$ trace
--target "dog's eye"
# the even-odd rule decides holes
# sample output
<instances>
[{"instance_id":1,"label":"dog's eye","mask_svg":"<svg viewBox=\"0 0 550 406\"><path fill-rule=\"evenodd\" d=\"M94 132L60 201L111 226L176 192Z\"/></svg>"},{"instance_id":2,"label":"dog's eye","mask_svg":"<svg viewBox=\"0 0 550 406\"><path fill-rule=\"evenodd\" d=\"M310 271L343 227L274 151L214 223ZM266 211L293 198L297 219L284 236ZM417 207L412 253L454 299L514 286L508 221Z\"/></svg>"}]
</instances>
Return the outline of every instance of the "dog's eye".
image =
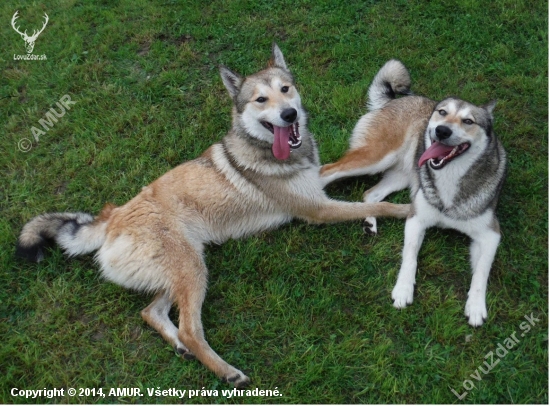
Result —
<instances>
[{"instance_id":1,"label":"dog's eye","mask_svg":"<svg viewBox=\"0 0 550 406\"><path fill-rule=\"evenodd\" d=\"M470 119L465 119L461 121L463 122L463 123L467 125L472 125L474 122Z\"/></svg>"},{"instance_id":2,"label":"dog's eye","mask_svg":"<svg viewBox=\"0 0 550 406\"><path fill-rule=\"evenodd\" d=\"M446 116L447 114L447 112L445 110L441 109L439 110L438 111L441 116Z\"/></svg>"},{"instance_id":3,"label":"dog's eye","mask_svg":"<svg viewBox=\"0 0 550 406\"><path fill-rule=\"evenodd\" d=\"M268 98L262 97L260 97L256 99L256 102L263 103L268 100L266 99Z\"/></svg>"},{"instance_id":4,"label":"dog's eye","mask_svg":"<svg viewBox=\"0 0 550 406\"><path fill-rule=\"evenodd\" d=\"M283 93L287 93L289 89L289 88L288 86L284 86L281 88L281 92Z\"/></svg>"}]
</instances>

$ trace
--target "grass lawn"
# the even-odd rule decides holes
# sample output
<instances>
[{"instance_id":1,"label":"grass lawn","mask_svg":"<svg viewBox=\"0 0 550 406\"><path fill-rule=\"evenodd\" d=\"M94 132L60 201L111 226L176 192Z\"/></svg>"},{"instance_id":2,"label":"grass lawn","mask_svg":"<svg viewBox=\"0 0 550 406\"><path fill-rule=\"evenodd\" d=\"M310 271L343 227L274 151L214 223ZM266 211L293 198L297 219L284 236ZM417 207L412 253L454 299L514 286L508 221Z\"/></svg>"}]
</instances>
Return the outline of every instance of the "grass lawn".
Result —
<instances>
[{"instance_id":1,"label":"grass lawn","mask_svg":"<svg viewBox=\"0 0 550 406\"><path fill-rule=\"evenodd\" d=\"M7 0L0 3L0 151L0 403L548 403L548 4L538 1L308 1L189 1L151 0L18 2ZM310 129L319 143L322 163L335 162L345 151L353 126L365 111L366 91L376 71L390 58L400 58L411 71L414 92L438 99L452 94L479 104L498 98L495 127L509 155L509 171L498 209L503 236L489 280L488 299L489 320L480 328L469 327L463 312L470 280L467 237L453 231L430 229L421 251L414 304L401 312L391 306L390 293L400 266L404 224L403 220L380 220L378 237L364 236L359 222L315 226L297 221L271 232L207 249L210 285L202 315L207 341L228 362L245 371L252 379L251 389L278 390L282 397L223 397L221 390L231 389L197 361L182 360L138 314L152 298L100 280L92 255L68 259L56 248L38 265L14 259L15 240L24 223L37 214L50 211L82 211L97 214L106 201L121 205L170 168L195 157L225 134L230 125L230 101L217 71L220 63L246 75L263 67L269 56L272 41L278 42L295 77L310 118ZM46 55L47 60L14 60L14 55L25 54L24 42L8 23L17 9L21 31L40 27L46 12L50 22L35 42L34 55ZM377 177L361 177L330 185L327 193L336 198L359 201L363 191L377 182ZM65 94L75 103L36 143L31 130ZM493 351L514 333L519 340L489 373L476 376ZM65 395L54 398L13 396L12 388L30 390L65 388ZM147 388L197 390L194 398L147 393ZM67 396L67 388L103 388L105 396ZM110 388L140 388L142 396L109 394ZM408 202L407 191L390 196L392 202ZM218 396L201 395L200 390L218 391ZM522 331L529 316L539 318Z\"/></svg>"}]
</instances>

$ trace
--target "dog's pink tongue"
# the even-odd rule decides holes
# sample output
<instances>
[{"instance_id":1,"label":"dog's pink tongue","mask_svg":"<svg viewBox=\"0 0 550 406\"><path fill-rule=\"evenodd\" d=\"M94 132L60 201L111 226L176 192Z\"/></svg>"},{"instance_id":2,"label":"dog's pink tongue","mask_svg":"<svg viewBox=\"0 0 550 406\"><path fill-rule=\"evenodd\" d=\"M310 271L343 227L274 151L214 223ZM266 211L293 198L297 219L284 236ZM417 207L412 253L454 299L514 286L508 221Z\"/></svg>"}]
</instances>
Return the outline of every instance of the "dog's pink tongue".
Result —
<instances>
[{"instance_id":1,"label":"dog's pink tongue","mask_svg":"<svg viewBox=\"0 0 550 406\"><path fill-rule=\"evenodd\" d=\"M280 127L274 126L274 142L272 148L273 153L276 158L280 160L286 160L290 155L289 134L290 136L290 126L286 127Z\"/></svg>"},{"instance_id":2,"label":"dog's pink tongue","mask_svg":"<svg viewBox=\"0 0 550 406\"><path fill-rule=\"evenodd\" d=\"M419 160L418 165L420 167L427 161L434 158L442 159L450 153L454 148L454 147L444 145L438 142L434 142L421 156Z\"/></svg>"}]
</instances>

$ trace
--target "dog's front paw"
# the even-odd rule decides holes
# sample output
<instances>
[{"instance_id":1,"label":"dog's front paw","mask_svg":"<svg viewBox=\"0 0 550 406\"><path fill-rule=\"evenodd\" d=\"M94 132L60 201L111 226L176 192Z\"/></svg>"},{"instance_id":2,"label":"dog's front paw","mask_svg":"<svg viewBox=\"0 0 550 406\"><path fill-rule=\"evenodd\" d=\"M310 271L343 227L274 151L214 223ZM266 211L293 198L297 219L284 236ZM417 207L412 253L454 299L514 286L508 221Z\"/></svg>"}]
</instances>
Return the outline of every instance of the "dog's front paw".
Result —
<instances>
[{"instance_id":1,"label":"dog's front paw","mask_svg":"<svg viewBox=\"0 0 550 406\"><path fill-rule=\"evenodd\" d=\"M475 299L469 298L466 303L465 310L465 314L469 319L468 323L474 327L478 327L482 325L487 318L488 315L484 299Z\"/></svg>"},{"instance_id":2,"label":"dog's front paw","mask_svg":"<svg viewBox=\"0 0 550 406\"><path fill-rule=\"evenodd\" d=\"M365 234L370 235L372 236L377 235L377 222L375 217L367 217L363 222L363 230Z\"/></svg>"},{"instance_id":3,"label":"dog's front paw","mask_svg":"<svg viewBox=\"0 0 550 406\"><path fill-rule=\"evenodd\" d=\"M225 382L231 383L235 388L242 388L247 387L250 383L251 382L250 378L245 375L241 371L237 371L236 373L222 378L222 381Z\"/></svg>"},{"instance_id":4,"label":"dog's front paw","mask_svg":"<svg viewBox=\"0 0 550 406\"><path fill-rule=\"evenodd\" d=\"M397 283L392 291L392 296L391 296L394 301L393 306L396 308L404 308L413 302L414 284L401 284Z\"/></svg>"}]
</instances>

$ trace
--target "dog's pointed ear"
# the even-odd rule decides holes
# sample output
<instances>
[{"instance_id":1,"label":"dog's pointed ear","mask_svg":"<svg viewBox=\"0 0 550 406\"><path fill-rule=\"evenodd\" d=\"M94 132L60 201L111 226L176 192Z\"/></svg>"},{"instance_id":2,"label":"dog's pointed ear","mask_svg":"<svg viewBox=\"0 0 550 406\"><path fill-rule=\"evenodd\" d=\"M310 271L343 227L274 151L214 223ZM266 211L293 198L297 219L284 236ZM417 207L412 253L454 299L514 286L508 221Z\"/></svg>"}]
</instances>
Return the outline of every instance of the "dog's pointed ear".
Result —
<instances>
[{"instance_id":1,"label":"dog's pointed ear","mask_svg":"<svg viewBox=\"0 0 550 406\"><path fill-rule=\"evenodd\" d=\"M242 77L238 74L232 71L228 68L222 65L221 64L220 68L220 74L223 82L229 93L232 97L236 97L238 94L243 81Z\"/></svg>"},{"instance_id":2,"label":"dog's pointed ear","mask_svg":"<svg viewBox=\"0 0 550 406\"><path fill-rule=\"evenodd\" d=\"M491 120L493 117L493 112L497 103L497 100L495 99L481 106L484 109L488 112L491 117Z\"/></svg>"},{"instance_id":3,"label":"dog's pointed ear","mask_svg":"<svg viewBox=\"0 0 550 406\"><path fill-rule=\"evenodd\" d=\"M285 70L288 70L286 63L283 56L282 52L276 43L274 42L272 46L272 55L271 60L270 60L268 65L271 67L277 67L281 68Z\"/></svg>"}]
</instances>

